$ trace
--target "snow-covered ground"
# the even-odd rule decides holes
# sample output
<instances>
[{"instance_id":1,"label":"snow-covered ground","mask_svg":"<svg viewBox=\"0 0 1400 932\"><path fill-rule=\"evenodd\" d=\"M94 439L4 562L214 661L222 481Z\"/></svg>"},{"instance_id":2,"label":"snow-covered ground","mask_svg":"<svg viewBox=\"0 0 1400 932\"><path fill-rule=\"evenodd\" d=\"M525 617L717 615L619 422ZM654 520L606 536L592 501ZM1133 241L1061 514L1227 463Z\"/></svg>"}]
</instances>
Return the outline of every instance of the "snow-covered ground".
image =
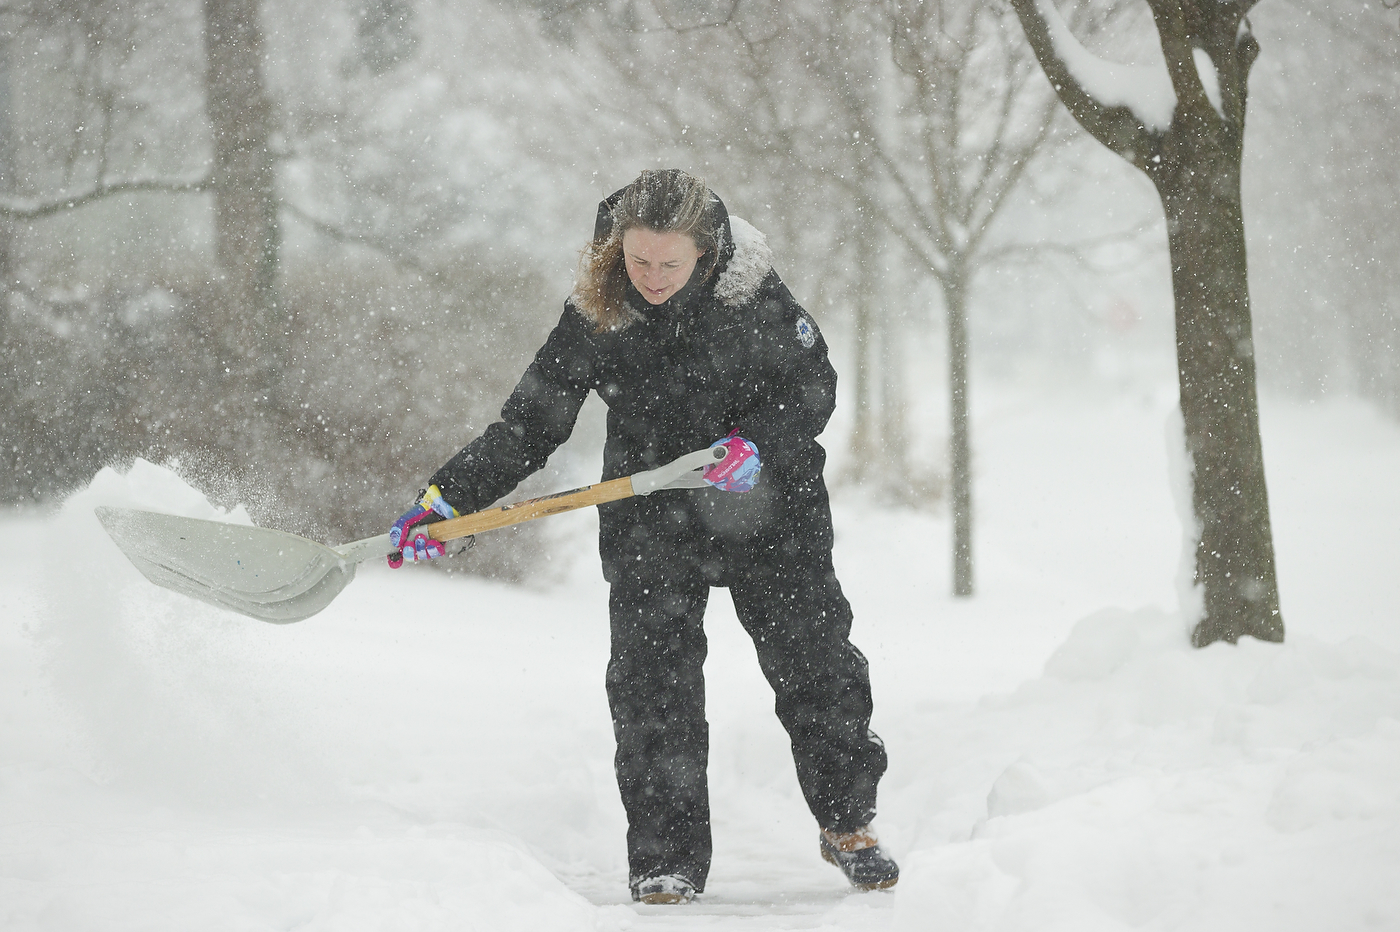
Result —
<instances>
[{"instance_id":1,"label":"snow-covered ground","mask_svg":"<svg viewBox=\"0 0 1400 932\"><path fill-rule=\"evenodd\" d=\"M688 907L636 907L626 898L623 816L611 775L611 733L601 679L607 650L605 592L592 555L579 560L565 585L542 592L369 565L326 612L294 626L261 625L150 586L122 559L90 515L96 503L132 503L199 516L210 507L171 472L148 465L99 476L55 518L13 517L0 522L0 930L117 930L805 929L1090 930L1098 929L1301 930L1400 928L1400 426L1355 403L1266 403L1262 418L1288 643L1189 648L1177 610L1181 536L1165 452L1170 397L1065 391L983 393L977 419L978 597L950 598L947 517L872 508L855 492L837 496L838 570L858 615L854 638L871 659L879 730L891 750L878 827L905 873L894 893L854 894L820 858L768 691L725 597L711 602L709 679L715 855L708 893ZM562 517L586 540L589 514Z\"/></svg>"}]
</instances>

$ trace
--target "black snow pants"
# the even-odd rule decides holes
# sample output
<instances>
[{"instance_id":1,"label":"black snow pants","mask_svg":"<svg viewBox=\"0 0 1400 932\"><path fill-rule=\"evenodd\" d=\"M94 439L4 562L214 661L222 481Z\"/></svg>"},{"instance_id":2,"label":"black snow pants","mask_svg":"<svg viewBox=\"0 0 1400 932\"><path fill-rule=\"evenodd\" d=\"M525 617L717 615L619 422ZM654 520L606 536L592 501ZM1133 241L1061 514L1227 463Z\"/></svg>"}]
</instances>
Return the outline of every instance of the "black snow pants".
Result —
<instances>
[{"instance_id":1,"label":"black snow pants","mask_svg":"<svg viewBox=\"0 0 1400 932\"><path fill-rule=\"evenodd\" d=\"M716 530L704 506L735 499L722 493L692 493L690 499L661 495L627 501L628 522L616 511L604 520L603 543L610 584L611 652L606 682L617 745L615 769L627 817L630 884L661 874L682 874L703 892L712 853L707 782L708 737L702 667L708 650L702 620L711 586L728 586L740 621L754 642L761 668L774 691L776 715L789 734L800 788L820 827L849 832L870 822L875 813L877 784L887 765L883 742L869 729L872 701L866 659L848 639L853 616L832 567L829 507L818 479L817 522L804 533L732 538Z\"/></svg>"}]
</instances>

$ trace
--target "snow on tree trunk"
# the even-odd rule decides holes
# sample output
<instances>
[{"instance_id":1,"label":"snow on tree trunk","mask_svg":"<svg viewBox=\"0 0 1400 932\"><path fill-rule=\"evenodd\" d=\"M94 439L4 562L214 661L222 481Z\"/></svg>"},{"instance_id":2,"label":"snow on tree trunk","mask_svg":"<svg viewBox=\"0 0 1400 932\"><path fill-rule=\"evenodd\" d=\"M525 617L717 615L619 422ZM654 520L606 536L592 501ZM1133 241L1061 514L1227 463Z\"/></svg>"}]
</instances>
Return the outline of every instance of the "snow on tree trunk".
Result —
<instances>
[{"instance_id":1,"label":"snow on tree trunk","mask_svg":"<svg viewBox=\"0 0 1400 932\"><path fill-rule=\"evenodd\" d=\"M1244 18L1254 0L1150 0L1170 82L1099 59L1079 44L1050 0L1011 0L1029 41L1054 89L1076 120L1095 138L1144 172L1156 186L1166 214L1175 303L1181 408L1192 469L1192 501L1202 534L1196 548L1196 581L1204 588L1204 614L1195 624L1191 641L1197 646L1247 635L1274 642L1283 638L1259 427L1240 182L1248 74L1259 49Z\"/></svg>"}]
</instances>

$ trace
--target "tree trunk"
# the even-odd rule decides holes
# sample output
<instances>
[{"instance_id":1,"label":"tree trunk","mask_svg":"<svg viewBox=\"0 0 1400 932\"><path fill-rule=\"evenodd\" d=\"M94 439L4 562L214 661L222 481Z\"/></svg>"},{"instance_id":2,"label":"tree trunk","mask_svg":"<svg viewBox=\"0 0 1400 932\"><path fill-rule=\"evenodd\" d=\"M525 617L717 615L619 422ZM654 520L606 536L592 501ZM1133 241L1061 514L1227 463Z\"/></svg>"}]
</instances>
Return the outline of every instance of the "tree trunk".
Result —
<instances>
[{"instance_id":1,"label":"tree trunk","mask_svg":"<svg viewBox=\"0 0 1400 932\"><path fill-rule=\"evenodd\" d=\"M213 132L214 165L212 174L217 260L242 326L234 328L239 350L250 357L243 360L258 389L271 392L277 380L283 329L276 296L279 244L274 158L269 145L273 127L273 108L265 89L262 72L262 37L258 20L259 0L204 0L207 110Z\"/></svg>"},{"instance_id":2,"label":"tree trunk","mask_svg":"<svg viewBox=\"0 0 1400 932\"><path fill-rule=\"evenodd\" d=\"M0 436L10 440L0 458L9 475L0 481L0 492L7 500L15 497L24 473L18 451L26 430L22 425L20 377L17 350L10 343L14 330L11 322L18 269L14 260L15 222L8 213L0 212L0 358L6 362L0 369ZM0 196L13 195L15 187L15 142L11 113L11 59L13 39L0 33Z\"/></svg>"},{"instance_id":3,"label":"tree trunk","mask_svg":"<svg viewBox=\"0 0 1400 932\"><path fill-rule=\"evenodd\" d=\"M851 460L847 473L850 479L859 482L866 478L871 464L878 456L878 440L874 420L873 383L871 370L872 340L872 322L868 298L857 293L854 312L854 424L849 445Z\"/></svg>"},{"instance_id":4,"label":"tree trunk","mask_svg":"<svg viewBox=\"0 0 1400 932\"><path fill-rule=\"evenodd\" d=\"M1271 642L1284 640L1259 430L1240 183L1249 73L1259 50L1246 17L1255 0L1149 0L1176 102L1168 128L1150 126L1129 106L1099 100L1060 55L1073 41L1053 4L1036 0L1011 0L1044 72L1075 119L1099 141L1144 172L1156 186L1166 214L1175 303L1180 395L1188 453L1192 460L1193 505L1200 535L1196 551L1196 580L1204 588L1204 612L1191 633L1195 647L1248 635ZM1081 63L1092 54L1080 47L1075 54Z\"/></svg>"},{"instance_id":5,"label":"tree trunk","mask_svg":"<svg viewBox=\"0 0 1400 932\"><path fill-rule=\"evenodd\" d=\"M880 374L880 456L879 466L882 486L887 496L896 501L908 501L912 496L909 473L907 417L908 411L905 380L905 348L907 333L901 322L896 320L894 307L879 290L880 276L873 276L875 303L879 310L878 318Z\"/></svg>"},{"instance_id":6,"label":"tree trunk","mask_svg":"<svg viewBox=\"0 0 1400 932\"><path fill-rule=\"evenodd\" d=\"M11 38L0 34L0 196L12 195L14 188L14 154L15 150L10 105L10 72ZM13 257L14 223L8 214L0 212L0 347L4 346L8 333L11 308L10 295L15 285Z\"/></svg>"},{"instance_id":7,"label":"tree trunk","mask_svg":"<svg viewBox=\"0 0 1400 932\"><path fill-rule=\"evenodd\" d=\"M865 480L883 456L875 410L873 368L877 320L872 312L872 276L869 271L870 255L865 247L869 240L858 239L854 260L857 264L853 316L855 362L854 383L854 424L849 446L851 459L847 472L850 479L859 482ZM868 233L868 210L861 210L862 224Z\"/></svg>"},{"instance_id":8,"label":"tree trunk","mask_svg":"<svg viewBox=\"0 0 1400 932\"><path fill-rule=\"evenodd\" d=\"M1166 213L1175 302L1180 399L1188 453L1192 461L1193 504L1201 535L1196 550L1196 581L1204 587L1205 609L1191 636L1196 647L1245 635L1268 641L1283 641L1262 450L1258 421L1254 355L1240 189L1240 162L1227 151L1205 165L1202 158L1167 161L1156 179Z\"/></svg>"},{"instance_id":9,"label":"tree trunk","mask_svg":"<svg viewBox=\"0 0 1400 932\"><path fill-rule=\"evenodd\" d=\"M962 274L954 270L941 278L947 321L949 390L950 394L950 505L953 529L953 595L964 597L973 595L972 508L970 452L968 417L968 350L966 308L966 282Z\"/></svg>"}]
</instances>

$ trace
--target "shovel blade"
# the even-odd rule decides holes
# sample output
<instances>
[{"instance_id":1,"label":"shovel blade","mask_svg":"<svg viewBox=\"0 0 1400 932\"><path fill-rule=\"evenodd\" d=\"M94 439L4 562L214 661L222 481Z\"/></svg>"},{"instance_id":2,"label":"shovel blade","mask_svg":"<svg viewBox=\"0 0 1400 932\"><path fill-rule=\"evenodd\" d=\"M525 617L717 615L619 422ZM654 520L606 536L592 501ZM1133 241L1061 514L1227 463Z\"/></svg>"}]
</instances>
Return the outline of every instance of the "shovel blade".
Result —
<instances>
[{"instance_id":1,"label":"shovel blade","mask_svg":"<svg viewBox=\"0 0 1400 932\"><path fill-rule=\"evenodd\" d=\"M271 623L289 623L302 620L322 610L354 577L355 565L327 546L298 536L276 530L175 516L153 512L104 506L96 509L97 517L119 548L149 581L165 588Z\"/></svg>"}]
</instances>

